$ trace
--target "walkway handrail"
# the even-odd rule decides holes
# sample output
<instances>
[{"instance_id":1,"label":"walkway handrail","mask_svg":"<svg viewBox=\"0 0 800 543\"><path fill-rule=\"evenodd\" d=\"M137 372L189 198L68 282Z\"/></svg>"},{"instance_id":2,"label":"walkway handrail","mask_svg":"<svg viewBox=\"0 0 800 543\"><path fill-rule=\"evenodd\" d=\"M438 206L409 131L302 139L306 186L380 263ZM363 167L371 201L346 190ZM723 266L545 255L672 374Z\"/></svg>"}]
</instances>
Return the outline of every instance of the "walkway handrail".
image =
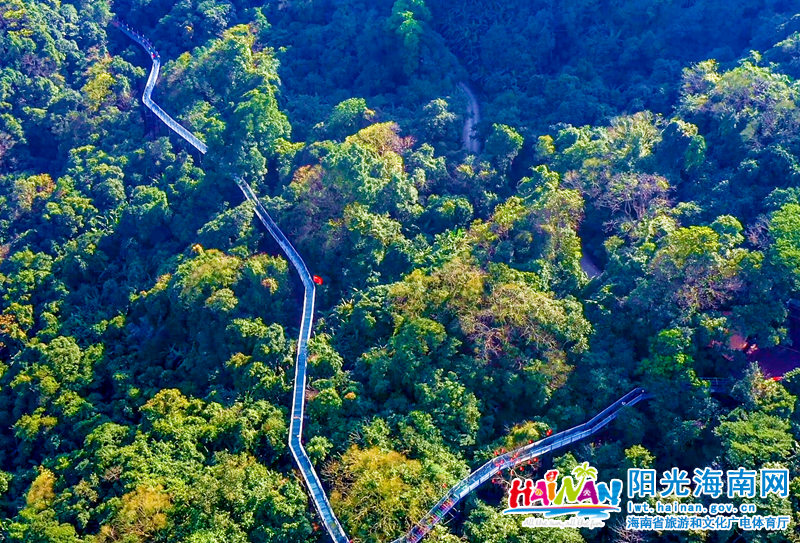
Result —
<instances>
[{"instance_id":1,"label":"walkway handrail","mask_svg":"<svg viewBox=\"0 0 800 543\"><path fill-rule=\"evenodd\" d=\"M391 543L417 543L461 500L473 490L502 470L511 468L521 463L565 447L591 436L604 428L614 420L624 408L632 406L644 400L650 399L654 396L642 388L635 388L618 399L587 422L517 449L512 450L485 463L459 482L408 532ZM731 380L706 379L716 385L711 391L719 392L727 390L730 386Z\"/></svg>"},{"instance_id":2,"label":"walkway handrail","mask_svg":"<svg viewBox=\"0 0 800 543\"><path fill-rule=\"evenodd\" d=\"M475 470L457 484L408 532L392 543L417 543L454 507L473 490L501 471L553 451L563 448L594 434L612 422L623 408L636 404L646 396L646 390L637 387L620 398L587 422L501 455L490 460Z\"/></svg>"},{"instance_id":3,"label":"walkway handrail","mask_svg":"<svg viewBox=\"0 0 800 543\"><path fill-rule=\"evenodd\" d=\"M248 183L238 175L233 176L246 199L254 204L256 215L284 252L300 276L305 289L303 310L300 330L299 334L293 393L293 402L289 430L289 449L309 489L312 500L325 527L335 543L350 543L348 538L331 507L318 476L302 444L303 417L305 404L305 390L308 348L313 320L315 293L315 285L304 261L265 209ZM160 67L160 56L147 39L120 21L112 21L113 25L139 44L151 55L152 67L143 94L143 103L165 124L202 154L207 153L207 145L173 119L151 99L151 94L159 75Z\"/></svg>"}]
</instances>

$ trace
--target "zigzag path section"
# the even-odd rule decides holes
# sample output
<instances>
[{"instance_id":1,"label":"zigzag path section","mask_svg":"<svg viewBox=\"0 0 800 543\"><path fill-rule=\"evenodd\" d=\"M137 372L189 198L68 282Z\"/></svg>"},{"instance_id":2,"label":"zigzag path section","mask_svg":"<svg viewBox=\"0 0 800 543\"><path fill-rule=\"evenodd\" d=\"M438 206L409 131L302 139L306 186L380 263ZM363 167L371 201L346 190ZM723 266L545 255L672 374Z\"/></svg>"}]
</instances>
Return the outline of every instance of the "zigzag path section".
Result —
<instances>
[{"instance_id":1,"label":"zigzag path section","mask_svg":"<svg viewBox=\"0 0 800 543\"><path fill-rule=\"evenodd\" d=\"M233 177L246 198L255 205L255 211L259 219L281 248L300 276L304 286L304 304L298 342L293 393L293 401L289 431L289 448L308 488L313 502L327 532L336 543L349 543L348 538L331 507L318 476L301 442L304 412L307 357L307 346L310 336L314 313L315 285L304 261L265 209L247 182L239 176ZM152 100L151 95L159 75L160 65L160 56L151 43L143 36L123 23L115 20L112 24L144 48L151 55L152 67L143 94L143 103L171 129L203 155L208 151L206 144L174 120Z\"/></svg>"}]
</instances>

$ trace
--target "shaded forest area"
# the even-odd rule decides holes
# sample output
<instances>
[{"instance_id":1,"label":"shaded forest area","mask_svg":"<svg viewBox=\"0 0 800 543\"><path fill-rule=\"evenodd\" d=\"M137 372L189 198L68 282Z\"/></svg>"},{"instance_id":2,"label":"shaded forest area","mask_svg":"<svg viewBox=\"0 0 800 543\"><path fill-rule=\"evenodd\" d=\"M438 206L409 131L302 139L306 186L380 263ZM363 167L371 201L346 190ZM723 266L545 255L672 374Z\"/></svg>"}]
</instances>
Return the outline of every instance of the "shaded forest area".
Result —
<instances>
[{"instance_id":1,"label":"shaded forest area","mask_svg":"<svg viewBox=\"0 0 800 543\"><path fill-rule=\"evenodd\" d=\"M791 344L790 308L800 297L800 12L790 0L540 1L332 0L91 2L0 0L0 538L16 542L325 542L286 445L301 286L231 179L234 171L247 178L314 273L323 276L316 329L310 345L306 448L348 533L361 542L388 542L416 522L449 486L500 448L510 448L584 421L636 385L657 396L627 412L597 439L540 464L567 470L589 460L603 479L624 478L627 467L746 469L786 466L793 476L789 498L754 499L760 514L792 515L789 532L631 533L613 522L601 530L523 529L519 520L500 515L501 485L480 489L426 540L439 543L581 543L658 541L800 541L799 413L800 371L769 381L729 342L733 334L761 348ZM154 99L210 147L203 160L146 114L139 100L151 59L108 23L117 16L152 40L164 63ZM458 83L467 82L481 101L480 153L466 153L461 138L468 104ZM703 377L734 378L732 395L712 395ZM590 281L579 265L585 252L603 271Z\"/></svg>"}]
</instances>

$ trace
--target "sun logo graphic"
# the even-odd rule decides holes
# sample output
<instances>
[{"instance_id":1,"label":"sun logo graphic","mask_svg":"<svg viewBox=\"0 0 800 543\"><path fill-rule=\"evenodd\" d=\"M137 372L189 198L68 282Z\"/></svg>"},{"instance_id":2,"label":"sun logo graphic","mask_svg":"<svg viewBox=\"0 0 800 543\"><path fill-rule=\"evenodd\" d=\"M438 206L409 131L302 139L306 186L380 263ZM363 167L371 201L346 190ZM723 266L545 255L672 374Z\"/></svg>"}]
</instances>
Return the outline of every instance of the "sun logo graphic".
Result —
<instances>
[{"instance_id":1,"label":"sun logo graphic","mask_svg":"<svg viewBox=\"0 0 800 543\"><path fill-rule=\"evenodd\" d=\"M619 507L622 491L622 480L612 479L607 483L597 481L597 470L586 461L572 469L571 475L564 476L558 483L559 470L548 470L544 478L537 480L515 478L510 489L507 508L502 514L528 514L535 513L542 514L545 519L566 515L574 515L579 518L593 519L599 521L609 519L610 513L622 511Z\"/></svg>"}]
</instances>

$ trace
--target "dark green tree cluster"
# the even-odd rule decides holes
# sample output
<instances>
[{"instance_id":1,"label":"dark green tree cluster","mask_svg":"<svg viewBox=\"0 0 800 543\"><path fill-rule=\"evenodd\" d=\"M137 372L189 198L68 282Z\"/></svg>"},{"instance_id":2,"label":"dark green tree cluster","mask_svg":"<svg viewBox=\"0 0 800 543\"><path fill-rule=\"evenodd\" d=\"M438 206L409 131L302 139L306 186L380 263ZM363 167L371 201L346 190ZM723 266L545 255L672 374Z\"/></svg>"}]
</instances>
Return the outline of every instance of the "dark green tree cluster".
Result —
<instances>
[{"instance_id":1,"label":"dark green tree cluster","mask_svg":"<svg viewBox=\"0 0 800 543\"><path fill-rule=\"evenodd\" d=\"M0 539L14 542L91 543L326 541L286 444L303 286L234 183L233 174L245 177L323 285L317 288L317 320L309 348L304 444L348 533L359 542L389 542L411 527L448 488L502 448L511 449L585 421L634 386L647 387L654 399L625 411L598 439L542 459L538 467L570 468L589 460L606 480L634 467L790 468L791 496L756 500L760 514L789 514L799 523L800 369L777 382L745 355L742 345L770 351L791 368L800 286L800 31L796 5L769 0L511 2L415 0L322 0L82 3L0 0ZM655 541L660 536L627 532L612 523L603 530L530 530L499 512L504 495L492 486L480 489L461 505L454 520L427 536L438 543ZM202 157L142 108L139 97L151 63L147 54L108 23L118 16L152 39L164 62L154 99L210 147ZM786 533L669 532L670 541L800 541L795 523ZM458 82L467 82L481 100L480 153L466 153L462 137L469 107ZM731 378L729 394L712 393L705 378Z\"/></svg>"}]
</instances>

